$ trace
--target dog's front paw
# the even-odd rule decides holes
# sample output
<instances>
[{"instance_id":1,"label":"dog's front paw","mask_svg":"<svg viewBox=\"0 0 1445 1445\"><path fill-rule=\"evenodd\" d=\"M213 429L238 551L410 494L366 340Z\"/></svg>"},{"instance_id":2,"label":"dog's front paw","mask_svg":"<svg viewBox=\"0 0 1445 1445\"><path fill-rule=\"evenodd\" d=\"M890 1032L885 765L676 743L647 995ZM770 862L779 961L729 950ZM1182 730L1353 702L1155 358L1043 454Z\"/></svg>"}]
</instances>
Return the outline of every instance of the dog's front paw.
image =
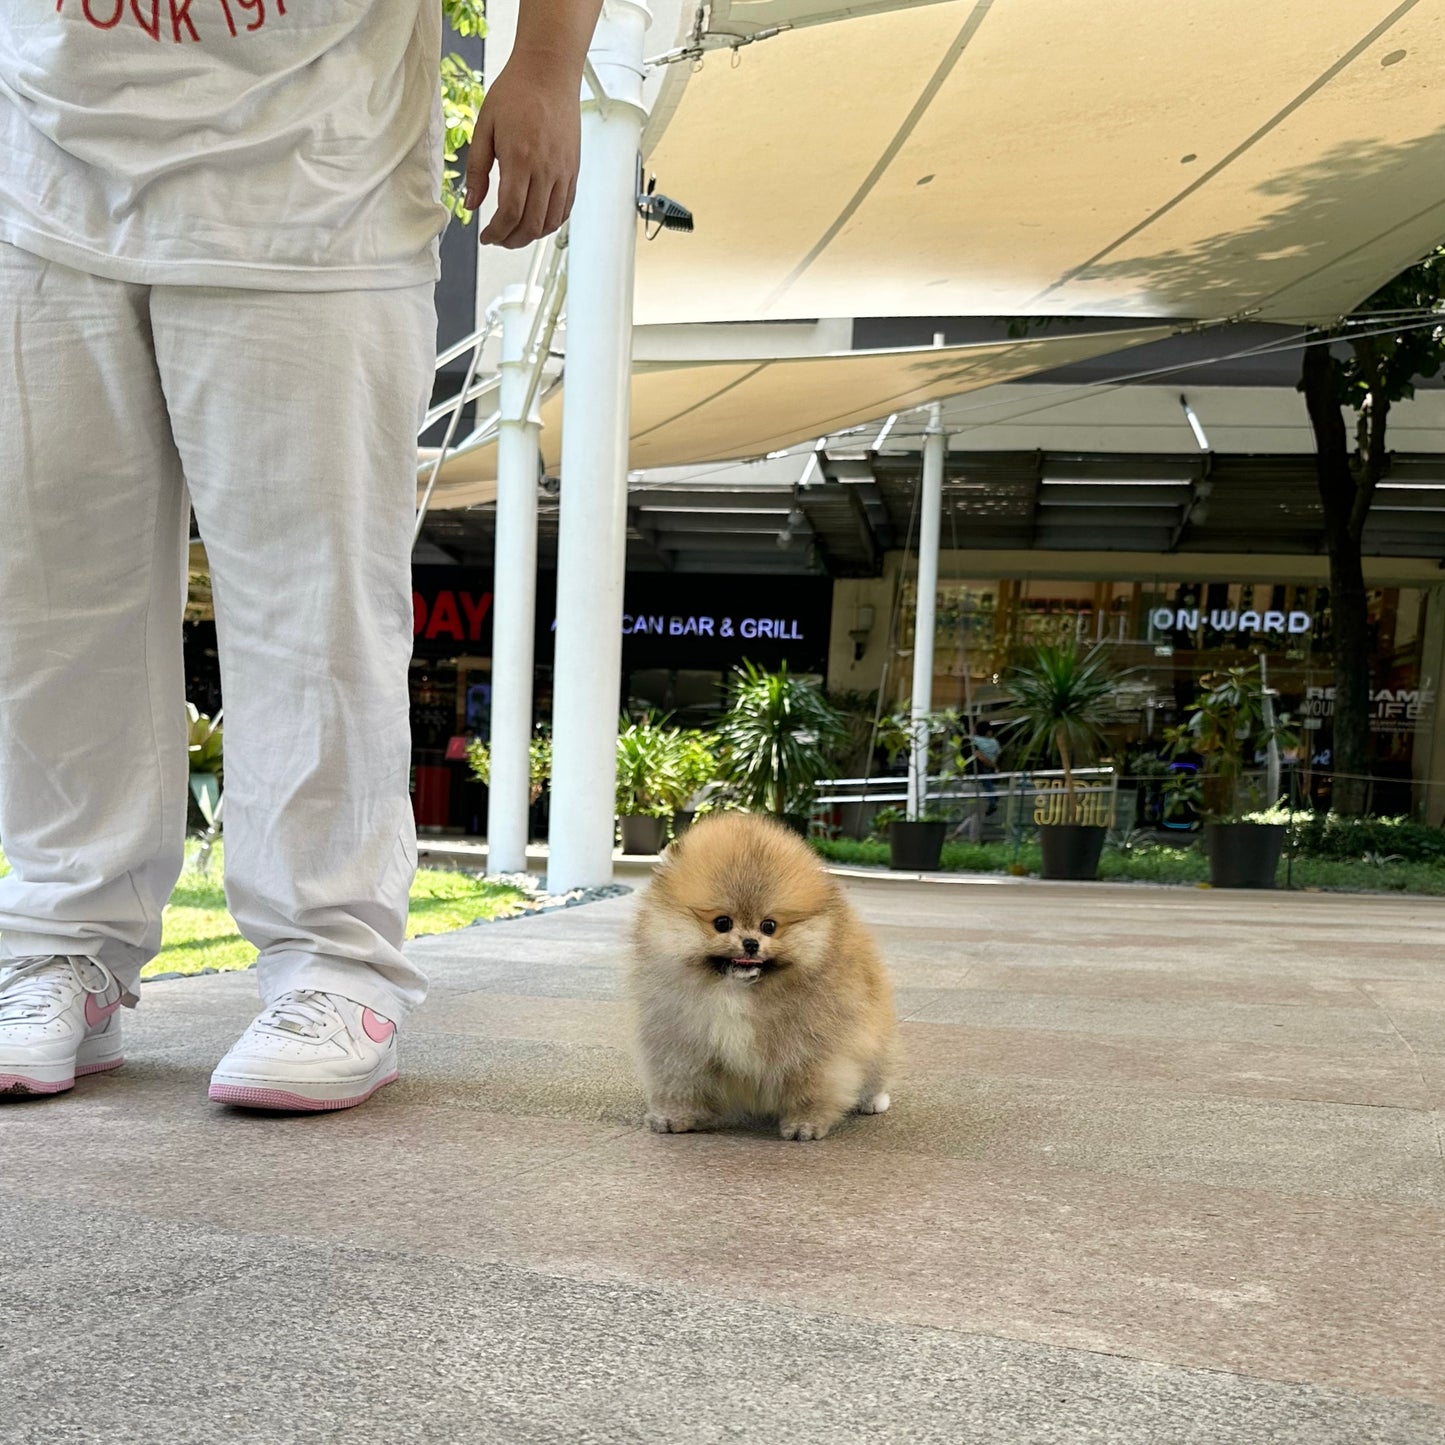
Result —
<instances>
[{"instance_id":1,"label":"dog's front paw","mask_svg":"<svg viewBox=\"0 0 1445 1445\"><path fill-rule=\"evenodd\" d=\"M780 1125L780 1137L786 1140L794 1140L802 1142L820 1140L827 1135L831 1127L830 1123L807 1120L783 1120Z\"/></svg>"},{"instance_id":2,"label":"dog's front paw","mask_svg":"<svg viewBox=\"0 0 1445 1445\"><path fill-rule=\"evenodd\" d=\"M891 1104L890 1095L886 1092L882 1092L866 1097L860 1100L856 1107L857 1113L867 1115L880 1114L886 1112Z\"/></svg>"},{"instance_id":3,"label":"dog's front paw","mask_svg":"<svg viewBox=\"0 0 1445 1445\"><path fill-rule=\"evenodd\" d=\"M698 1131L707 1127L707 1122L702 1116L680 1112L657 1112L649 1111L646 1115L646 1123L652 1131L661 1134L675 1134Z\"/></svg>"}]
</instances>

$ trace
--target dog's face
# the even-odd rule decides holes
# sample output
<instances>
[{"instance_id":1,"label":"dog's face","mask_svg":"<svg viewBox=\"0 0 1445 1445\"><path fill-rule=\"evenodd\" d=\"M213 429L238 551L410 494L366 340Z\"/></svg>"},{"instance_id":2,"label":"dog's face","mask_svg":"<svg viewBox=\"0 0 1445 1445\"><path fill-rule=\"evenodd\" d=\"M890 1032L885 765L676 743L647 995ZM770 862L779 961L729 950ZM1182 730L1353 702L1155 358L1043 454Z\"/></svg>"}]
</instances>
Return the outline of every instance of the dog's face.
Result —
<instances>
[{"instance_id":1,"label":"dog's face","mask_svg":"<svg viewBox=\"0 0 1445 1445\"><path fill-rule=\"evenodd\" d=\"M742 911L715 911L709 906L691 909L702 925L704 937L700 944L708 966L721 976L745 983L757 982L765 971L788 965L785 949L786 936L779 937L780 920L770 914L761 917L739 916Z\"/></svg>"},{"instance_id":2,"label":"dog's face","mask_svg":"<svg viewBox=\"0 0 1445 1445\"><path fill-rule=\"evenodd\" d=\"M699 824L675 847L663 870L658 900L663 905L668 948L688 964L733 984L756 985L791 970L810 971L825 966L835 896L827 876L803 844L774 826L751 820Z\"/></svg>"}]
</instances>

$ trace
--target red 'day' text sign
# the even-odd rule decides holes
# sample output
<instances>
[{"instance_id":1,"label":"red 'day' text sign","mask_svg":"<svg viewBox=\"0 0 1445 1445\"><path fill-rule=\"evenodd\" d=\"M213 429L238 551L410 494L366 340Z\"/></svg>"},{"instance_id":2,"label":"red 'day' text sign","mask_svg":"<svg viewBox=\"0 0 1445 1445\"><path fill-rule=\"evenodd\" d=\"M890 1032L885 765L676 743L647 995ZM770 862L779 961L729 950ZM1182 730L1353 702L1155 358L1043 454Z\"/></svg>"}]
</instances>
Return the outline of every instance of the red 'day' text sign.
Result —
<instances>
[{"instance_id":1,"label":"red 'day' text sign","mask_svg":"<svg viewBox=\"0 0 1445 1445\"><path fill-rule=\"evenodd\" d=\"M157 43L166 38L176 43L200 41L197 19L203 28L224 26L231 37L260 30L271 19L287 15L286 0L56 0L55 12L79 13L93 27L104 31L134 24Z\"/></svg>"},{"instance_id":2,"label":"red 'day' text sign","mask_svg":"<svg viewBox=\"0 0 1445 1445\"><path fill-rule=\"evenodd\" d=\"M431 640L442 636L457 641L477 642L481 639L483 622L490 608L493 596L489 592L474 596L471 592L444 588L429 600L418 591L413 590L414 637Z\"/></svg>"}]
</instances>

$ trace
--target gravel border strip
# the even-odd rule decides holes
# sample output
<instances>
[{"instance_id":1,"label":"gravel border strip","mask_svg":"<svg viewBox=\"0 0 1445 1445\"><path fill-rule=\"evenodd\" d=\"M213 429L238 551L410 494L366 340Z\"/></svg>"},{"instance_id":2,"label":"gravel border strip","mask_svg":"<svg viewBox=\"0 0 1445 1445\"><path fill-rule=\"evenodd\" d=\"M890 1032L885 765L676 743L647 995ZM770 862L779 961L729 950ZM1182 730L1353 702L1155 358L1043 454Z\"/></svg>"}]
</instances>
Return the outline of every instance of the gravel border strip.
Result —
<instances>
[{"instance_id":1,"label":"gravel border strip","mask_svg":"<svg viewBox=\"0 0 1445 1445\"><path fill-rule=\"evenodd\" d=\"M455 932L535 916L606 899L626 896L634 890L628 885L616 883L590 888L573 889L561 894L547 894L534 874L476 874L482 881L516 888L528 896L516 911L487 918L479 918Z\"/></svg>"}]
</instances>

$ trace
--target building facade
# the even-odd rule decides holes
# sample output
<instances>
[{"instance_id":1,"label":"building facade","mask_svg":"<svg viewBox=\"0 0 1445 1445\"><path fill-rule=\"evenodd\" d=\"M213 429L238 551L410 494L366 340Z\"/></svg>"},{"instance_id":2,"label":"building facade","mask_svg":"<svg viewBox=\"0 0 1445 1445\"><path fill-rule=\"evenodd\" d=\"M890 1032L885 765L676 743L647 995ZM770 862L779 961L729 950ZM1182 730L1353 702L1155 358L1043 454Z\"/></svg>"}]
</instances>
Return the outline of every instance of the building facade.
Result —
<instances>
[{"instance_id":1,"label":"building facade","mask_svg":"<svg viewBox=\"0 0 1445 1445\"><path fill-rule=\"evenodd\" d=\"M1327 565L1322 557L1231 555L1202 557L1105 553L1053 554L947 551L941 555L935 640L934 705L986 716L1008 713L1002 682L1010 664L1039 643L1069 640L1103 649L1121 676L1111 738L1125 760L1158 750L1166 728L1185 718L1203 679L1228 667L1264 667L1267 680L1300 740L1295 761L1301 795L1325 804L1331 775L1334 667ZM1437 562L1404 558L1367 558L1371 647L1373 811L1445 821L1445 743L1437 701L1445 657L1445 589ZM909 555L890 552L882 577L837 582L828 674L830 687L883 691L886 706L905 706L910 687L916 574Z\"/></svg>"}]
</instances>

